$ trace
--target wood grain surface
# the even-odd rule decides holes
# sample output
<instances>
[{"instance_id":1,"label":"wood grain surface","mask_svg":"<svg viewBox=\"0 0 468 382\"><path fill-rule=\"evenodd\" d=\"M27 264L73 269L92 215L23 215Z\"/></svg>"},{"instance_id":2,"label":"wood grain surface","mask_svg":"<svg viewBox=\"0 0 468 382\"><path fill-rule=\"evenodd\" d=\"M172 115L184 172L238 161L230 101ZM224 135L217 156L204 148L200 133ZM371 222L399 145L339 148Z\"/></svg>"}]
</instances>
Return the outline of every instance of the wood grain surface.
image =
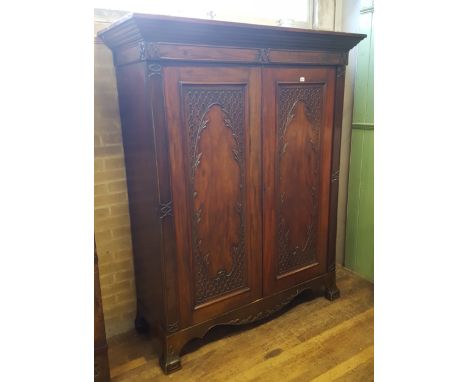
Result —
<instances>
[{"instance_id":1,"label":"wood grain surface","mask_svg":"<svg viewBox=\"0 0 468 382\"><path fill-rule=\"evenodd\" d=\"M373 284L343 268L339 267L337 271L337 284L342 294L340 299L331 302L323 298L311 299L309 294L302 295L284 310L266 321L238 327L217 327L210 331L203 340L195 340L186 345L181 353L184 366L179 372L168 376L164 375L159 365L154 349L158 345L152 340L139 336L133 332L109 339L109 353L112 381L220 381L357 381L361 382L373 381Z\"/></svg>"},{"instance_id":2,"label":"wood grain surface","mask_svg":"<svg viewBox=\"0 0 468 382\"><path fill-rule=\"evenodd\" d=\"M203 337L212 326L251 324L278 312L304 291L333 300L341 295L335 284L336 198L339 157L344 65L349 51L365 35L324 32L180 18L134 14L101 31L99 35L114 54L117 78L131 221L137 300L136 329L141 333L146 330L159 339L160 365L167 374L181 369L180 352L191 339ZM296 364L302 351L308 347L318 350L312 337L303 340L288 352L282 347L271 347L266 360L262 350L242 359L242 366L230 362L240 348L252 350L246 341L209 366L212 358L201 357L195 373L188 357L190 374L182 373L181 378L207 379L208 370L218 370L220 362L225 365L223 371L210 375L210 379L234 377L239 380L271 378L271 369L281 362L275 377L284 378L286 374L303 379ZM291 321L277 336L290 341L295 339L300 326ZM224 46L215 56L212 49ZM266 334L267 327L254 333ZM358 327L362 322L348 323ZM256 344L256 338L247 340Z\"/></svg>"}]
</instances>

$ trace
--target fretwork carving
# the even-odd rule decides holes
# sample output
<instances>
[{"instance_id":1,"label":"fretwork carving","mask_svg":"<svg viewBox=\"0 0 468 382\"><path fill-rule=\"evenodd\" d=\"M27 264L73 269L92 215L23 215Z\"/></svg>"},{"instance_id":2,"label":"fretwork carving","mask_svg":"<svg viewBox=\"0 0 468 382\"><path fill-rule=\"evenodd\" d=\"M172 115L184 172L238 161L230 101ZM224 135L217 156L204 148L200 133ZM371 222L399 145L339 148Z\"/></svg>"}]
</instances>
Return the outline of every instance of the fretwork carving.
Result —
<instances>
[{"instance_id":1,"label":"fretwork carving","mask_svg":"<svg viewBox=\"0 0 468 382\"><path fill-rule=\"evenodd\" d=\"M241 85L219 85L214 86L192 85L185 85L183 89L183 96L186 119L188 125L190 162L190 182L193 208L192 227L192 247L194 263L195 293L195 305L199 305L212 298L246 286L245 249L245 226L244 199L245 166L244 151L244 129L245 87ZM218 270L215 277L210 273L210 258L211 254L204 249L204 238L200 237L199 226L201 221L206 218L202 202L199 208L195 208L197 198L203 197L195 188L197 171L204 158L199 146L202 135L209 128L221 128L229 129L233 138L232 153L232 159L238 164L240 176L238 180L239 188L237 200L233 200L235 212L238 214L239 222L237 241L231 248L230 253L232 260L232 265L231 269L222 268ZM220 107L223 115L224 126L210 126L208 115L211 109L216 106ZM212 183L217 181L213 178Z\"/></svg>"},{"instance_id":2,"label":"fretwork carving","mask_svg":"<svg viewBox=\"0 0 468 382\"><path fill-rule=\"evenodd\" d=\"M314 262L316 258L318 220L318 197L320 145L320 134L322 118L323 89L321 85L280 85L278 89L279 94L278 115L277 152L277 186L278 190L277 207L278 274L283 274L298 268ZM288 186L290 172L295 170L295 162L292 167L282 171L282 163L289 151L293 152L299 149L303 152L294 152L294 156L304 161L303 157L312 158L302 166L307 166L309 181L307 189L291 190ZM299 107L305 115L307 122L300 127L302 139L308 142L303 142L296 136L295 144L301 146L288 148L289 143L287 137L288 128L296 117ZM301 195L307 202L299 213L303 217L300 223L287 218L287 210L298 201L293 199L305 191L306 195ZM291 227L295 224L306 224L300 228L305 234L305 239L301 242L293 242L291 235ZM292 194L287 194L285 189L289 189ZM290 167L292 162L288 162Z\"/></svg>"}]
</instances>

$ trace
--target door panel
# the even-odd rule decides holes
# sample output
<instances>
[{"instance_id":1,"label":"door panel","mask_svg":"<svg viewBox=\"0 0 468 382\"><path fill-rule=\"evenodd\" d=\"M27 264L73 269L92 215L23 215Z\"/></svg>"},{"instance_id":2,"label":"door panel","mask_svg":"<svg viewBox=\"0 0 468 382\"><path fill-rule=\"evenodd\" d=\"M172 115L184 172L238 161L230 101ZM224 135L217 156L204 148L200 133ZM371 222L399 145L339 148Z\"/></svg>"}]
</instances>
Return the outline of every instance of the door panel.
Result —
<instances>
[{"instance_id":1,"label":"door panel","mask_svg":"<svg viewBox=\"0 0 468 382\"><path fill-rule=\"evenodd\" d=\"M314 68L286 69L264 68L263 73L263 125L264 215L264 253L263 266L264 270L263 287L264 296L295 285L326 272L327 241L328 233L329 194L334 86L335 69Z\"/></svg>"},{"instance_id":2,"label":"door panel","mask_svg":"<svg viewBox=\"0 0 468 382\"><path fill-rule=\"evenodd\" d=\"M179 275L179 291L181 320L187 325L203 321L217 314L255 300L261 296L261 238L260 167L261 160L260 143L260 69L215 67L207 68L170 67L164 69L170 147L171 169Z\"/></svg>"}]
</instances>

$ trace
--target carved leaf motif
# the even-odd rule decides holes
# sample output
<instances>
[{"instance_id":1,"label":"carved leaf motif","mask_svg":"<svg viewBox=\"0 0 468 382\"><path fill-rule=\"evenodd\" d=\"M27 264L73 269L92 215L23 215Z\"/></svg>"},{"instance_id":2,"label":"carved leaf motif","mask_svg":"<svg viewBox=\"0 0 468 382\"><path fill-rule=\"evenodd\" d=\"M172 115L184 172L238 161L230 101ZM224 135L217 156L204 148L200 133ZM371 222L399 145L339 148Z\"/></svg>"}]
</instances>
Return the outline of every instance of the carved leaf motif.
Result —
<instances>
[{"instance_id":1,"label":"carved leaf motif","mask_svg":"<svg viewBox=\"0 0 468 382\"><path fill-rule=\"evenodd\" d=\"M194 167L197 168L200 163L200 160L203 153L201 152L199 153L198 153L195 160Z\"/></svg>"},{"instance_id":2,"label":"carved leaf motif","mask_svg":"<svg viewBox=\"0 0 468 382\"><path fill-rule=\"evenodd\" d=\"M178 321L174 321L176 322L170 323L168 325L167 330L170 334L171 333L178 331L179 325Z\"/></svg>"},{"instance_id":3,"label":"carved leaf motif","mask_svg":"<svg viewBox=\"0 0 468 382\"><path fill-rule=\"evenodd\" d=\"M310 287L306 287L298 289L271 308L263 310L255 314L250 315L242 318L236 318L226 323L232 325L240 325L250 323L261 320L271 315L280 310L290 303L293 299L299 295L300 293L309 288Z\"/></svg>"},{"instance_id":4,"label":"carved leaf motif","mask_svg":"<svg viewBox=\"0 0 468 382\"><path fill-rule=\"evenodd\" d=\"M304 86L288 85L279 85L278 142L277 166L278 176L277 226L278 264L278 274L283 274L314 262L316 258L316 252L318 216L318 197L317 193L319 170L320 132L322 121L322 109L323 89L321 85L308 85Z\"/></svg>"},{"instance_id":5,"label":"carved leaf motif","mask_svg":"<svg viewBox=\"0 0 468 382\"><path fill-rule=\"evenodd\" d=\"M188 127L191 177L190 182L193 208L192 231L192 250L195 272L195 282L194 295L195 305L199 305L212 298L246 286L245 249L245 222L243 186L245 170L244 155L244 117L245 87L237 85L205 86L201 85L184 85L183 89L184 111ZM219 212L220 205L215 201L205 198L211 193L210 189L206 189L206 181L213 187L223 180L212 178L205 174L221 164L213 160L213 152L226 153L223 148L230 144L229 152L237 168L233 173L221 175L230 177L223 190L228 193L221 196L227 200L233 195L237 195L231 206L225 204L226 211L232 210L237 217L229 215L230 231L235 228L235 242L231 232L230 264L219 267L213 275L212 269L219 263L219 253L207 249L217 242L226 242L213 236L202 239L207 234L206 227L220 222L208 223L213 217L206 215L210 205ZM204 131L212 135L221 131L211 129L228 129L231 143L226 141L216 142L210 141L206 157L201 148ZM219 124L217 113L210 110L220 110L222 117ZM231 164L223 163L223 167L233 169ZM231 183L238 186L237 191L233 189ZM204 187L199 190L200 184ZM236 222L235 226L231 225Z\"/></svg>"},{"instance_id":6,"label":"carved leaf motif","mask_svg":"<svg viewBox=\"0 0 468 382\"><path fill-rule=\"evenodd\" d=\"M160 208L160 219L163 219L168 216L172 216L172 201L170 201L166 203L161 203Z\"/></svg>"}]
</instances>

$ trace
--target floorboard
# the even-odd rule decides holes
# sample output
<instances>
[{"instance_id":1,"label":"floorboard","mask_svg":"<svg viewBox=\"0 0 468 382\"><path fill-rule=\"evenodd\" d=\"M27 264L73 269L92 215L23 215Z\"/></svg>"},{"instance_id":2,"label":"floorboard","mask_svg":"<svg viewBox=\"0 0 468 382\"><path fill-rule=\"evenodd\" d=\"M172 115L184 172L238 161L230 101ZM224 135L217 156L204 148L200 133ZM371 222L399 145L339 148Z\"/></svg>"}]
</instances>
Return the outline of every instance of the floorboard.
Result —
<instances>
[{"instance_id":1,"label":"floorboard","mask_svg":"<svg viewBox=\"0 0 468 382\"><path fill-rule=\"evenodd\" d=\"M331 381L362 382L373 381L373 323L374 319L373 298L373 284L340 266L337 270L337 284L341 291L341 298L332 302L320 297L314 298L307 294L301 295L285 309L272 317L259 323L236 327L215 327L201 340L195 340L186 345L182 353L182 370L167 376L160 370L153 342L132 332L109 339L109 358L112 382L179 381L240 381L305 381L324 382Z\"/></svg>"}]
</instances>

